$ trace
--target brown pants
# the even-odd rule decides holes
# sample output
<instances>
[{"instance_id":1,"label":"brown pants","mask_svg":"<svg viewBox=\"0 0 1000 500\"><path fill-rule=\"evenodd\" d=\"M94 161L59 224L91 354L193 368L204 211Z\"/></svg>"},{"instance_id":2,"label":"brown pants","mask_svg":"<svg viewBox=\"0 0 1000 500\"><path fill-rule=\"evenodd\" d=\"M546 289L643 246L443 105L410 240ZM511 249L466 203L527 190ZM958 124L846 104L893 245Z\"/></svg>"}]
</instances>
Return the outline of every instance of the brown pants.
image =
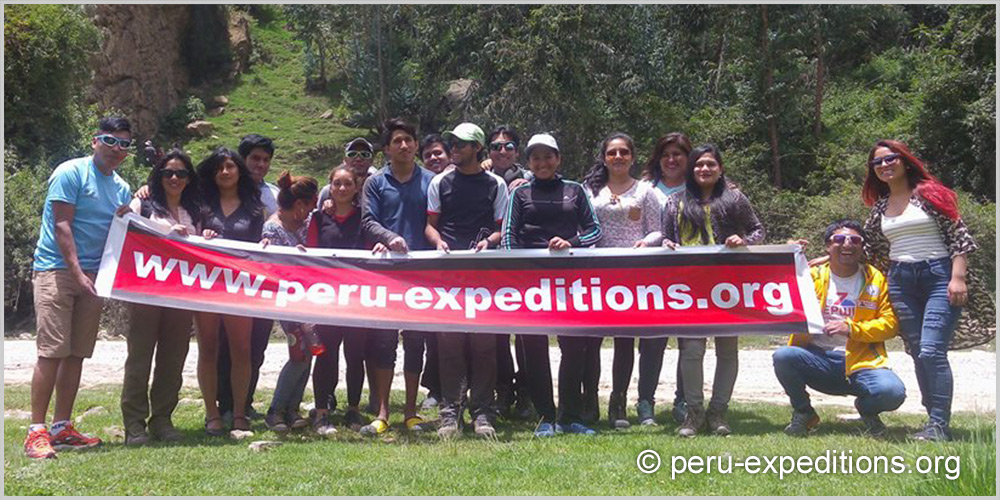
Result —
<instances>
[{"instance_id":1,"label":"brown pants","mask_svg":"<svg viewBox=\"0 0 1000 500\"><path fill-rule=\"evenodd\" d=\"M127 341L128 355L125 364L121 403L123 422L127 432L138 433L147 427L146 418L152 413L148 426L151 430L171 425L171 415L177 404L182 381L182 371L191 340L193 315L191 311L131 303L129 332ZM155 351L155 368L151 389L149 383L151 368Z\"/></svg>"}]
</instances>

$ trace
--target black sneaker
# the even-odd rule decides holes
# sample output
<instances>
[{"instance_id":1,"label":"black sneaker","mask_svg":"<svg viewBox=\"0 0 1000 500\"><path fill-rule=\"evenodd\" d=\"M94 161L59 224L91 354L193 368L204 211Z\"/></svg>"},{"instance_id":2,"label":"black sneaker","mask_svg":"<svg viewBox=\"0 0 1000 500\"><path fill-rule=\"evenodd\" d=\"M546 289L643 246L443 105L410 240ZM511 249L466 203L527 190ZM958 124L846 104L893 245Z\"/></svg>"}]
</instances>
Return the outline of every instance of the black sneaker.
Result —
<instances>
[{"instance_id":1,"label":"black sneaker","mask_svg":"<svg viewBox=\"0 0 1000 500\"><path fill-rule=\"evenodd\" d=\"M314 418L312 422L312 428L317 434L324 437L334 435L337 431L330 421L327 414L322 414Z\"/></svg>"},{"instance_id":2,"label":"black sneaker","mask_svg":"<svg viewBox=\"0 0 1000 500\"><path fill-rule=\"evenodd\" d=\"M887 433L887 428L881 420L879 416L877 415L866 416L862 415L862 419L865 426L865 434L871 437L878 438L882 437Z\"/></svg>"},{"instance_id":3,"label":"black sneaker","mask_svg":"<svg viewBox=\"0 0 1000 500\"><path fill-rule=\"evenodd\" d=\"M655 418L654 403L648 400L640 400L637 405L637 412L640 425L647 426L656 426ZM683 422L682 418L681 422Z\"/></svg>"},{"instance_id":4,"label":"black sneaker","mask_svg":"<svg viewBox=\"0 0 1000 500\"><path fill-rule=\"evenodd\" d=\"M348 410L344 417L344 425L349 428L356 431L365 425L365 421L359 411L355 410Z\"/></svg>"},{"instance_id":5,"label":"black sneaker","mask_svg":"<svg viewBox=\"0 0 1000 500\"><path fill-rule=\"evenodd\" d=\"M949 430L945 427L938 424L928 422L922 431L918 432L911 436L914 440L922 441L943 442L952 440Z\"/></svg>"}]
</instances>

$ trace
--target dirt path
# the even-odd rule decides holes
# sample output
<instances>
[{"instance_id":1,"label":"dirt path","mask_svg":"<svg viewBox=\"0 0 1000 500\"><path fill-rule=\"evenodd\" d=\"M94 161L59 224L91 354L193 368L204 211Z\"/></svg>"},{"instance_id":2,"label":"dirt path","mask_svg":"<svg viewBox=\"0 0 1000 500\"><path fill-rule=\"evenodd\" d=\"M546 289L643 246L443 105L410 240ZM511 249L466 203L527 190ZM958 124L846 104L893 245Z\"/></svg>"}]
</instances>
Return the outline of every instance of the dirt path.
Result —
<instances>
[{"instance_id":1,"label":"dirt path","mask_svg":"<svg viewBox=\"0 0 1000 500\"><path fill-rule=\"evenodd\" d=\"M994 413L996 406L996 353L982 351L949 353L955 379L954 411ZM740 401L770 402L787 405L788 400L773 374L770 350L745 350L740 352L740 372L733 398ZM85 387L103 384L121 384L127 345L122 341L100 341L93 358L85 362L81 385ZM34 341L4 340L4 384L29 384L36 354ZM924 413L911 358L902 352L891 352L889 356L893 363L893 368L901 377L907 389L907 398L899 411L911 413ZM268 346L259 386L273 388L282 365L287 359L287 348L282 343L273 343ZM676 349L670 349L666 354L657 396L660 402L670 401L675 383ZM603 349L600 393L604 398L610 392L612 349ZM184 369L184 386L198 387L195 372L197 357L197 346L193 342ZM834 405L853 408L853 398L813 395L814 405ZM705 376L706 400L709 396L714 375L715 358L710 350L705 360ZM552 347L549 351L554 373L558 373L559 348ZM634 403L638 372L635 368L629 394ZM403 390L403 379L398 372L392 388ZM397 359L403 359L401 348ZM399 361L396 369L402 369Z\"/></svg>"}]
</instances>

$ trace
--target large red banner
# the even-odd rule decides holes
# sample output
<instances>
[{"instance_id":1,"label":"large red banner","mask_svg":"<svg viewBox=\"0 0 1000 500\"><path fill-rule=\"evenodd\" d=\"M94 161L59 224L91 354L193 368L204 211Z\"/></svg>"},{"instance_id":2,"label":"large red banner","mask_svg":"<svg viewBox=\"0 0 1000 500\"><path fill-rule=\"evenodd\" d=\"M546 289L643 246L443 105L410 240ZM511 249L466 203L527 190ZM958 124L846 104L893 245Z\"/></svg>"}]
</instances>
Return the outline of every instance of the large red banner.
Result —
<instances>
[{"instance_id":1,"label":"large red banner","mask_svg":"<svg viewBox=\"0 0 1000 500\"><path fill-rule=\"evenodd\" d=\"M100 296L128 301L196 310L325 324L411 330L649 337L672 335L693 336L819 332L823 324L804 256L793 246L764 246L732 250L717 247L696 247L676 249L574 249L570 251L526 250L442 253L435 251L374 255L364 251L289 248L170 235L133 214L115 220L105 251L96 285Z\"/></svg>"}]
</instances>

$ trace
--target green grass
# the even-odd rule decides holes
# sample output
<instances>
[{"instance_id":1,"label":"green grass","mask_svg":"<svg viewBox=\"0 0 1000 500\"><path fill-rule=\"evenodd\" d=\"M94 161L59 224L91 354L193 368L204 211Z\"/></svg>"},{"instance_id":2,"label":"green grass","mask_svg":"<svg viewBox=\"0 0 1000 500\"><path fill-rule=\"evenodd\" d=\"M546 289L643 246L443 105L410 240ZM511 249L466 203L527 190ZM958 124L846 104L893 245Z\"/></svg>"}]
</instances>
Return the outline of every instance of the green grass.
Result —
<instances>
[{"instance_id":1,"label":"green grass","mask_svg":"<svg viewBox=\"0 0 1000 500\"><path fill-rule=\"evenodd\" d=\"M662 418L659 427L612 432L601 426L596 437L562 435L544 440L533 438L531 423L500 423L498 441L478 441L469 433L454 442L438 442L435 436L414 436L402 431L399 407L395 407L389 436L371 442L344 428L334 439L323 440L307 433L280 438L256 422L254 439L283 440L285 445L260 453L248 451L248 443L202 436L202 407L197 404L179 405L174 421L186 435L186 441L174 445L156 444L141 448L127 448L104 429L121 425L117 386L81 390L76 408L105 407L108 413L86 417L80 428L104 438L107 442L97 450L60 453L58 460L31 461L21 451L27 420L5 419L5 495L536 495L834 495L945 495L956 494L995 495L996 458L994 416L961 414L954 416L955 443L940 444L907 442L905 436L920 426L922 416L894 414L885 417L891 436L883 441L861 437L859 422L836 422L837 409L819 410L824 423L817 435L802 439L786 437L781 431L789 416L788 407L765 404L734 404L730 418L735 434L729 438L707 437L685 440L673 435L673 425ZM900 455L912 468L918 456L960 456L960 477L953 481L939 474L788 474L750 474L735 468L731 474L680 474L671 479L671 456L704 456L730 454L736 462L750 455L820 456L829 450L851 450L852 456ZM657 451L664 458L660 471L648 475L637 472L636 455L647 448ZM5 409L28 409L29 392L26 386L6 386ZM185 389L183 397L196 398L198 392ZM394 404L399 405L401 394L394 394Z\"/></svg>"},{"instance_id":2,"label":"green grass","mask_svg":"<svg viewBox=\"0 0 1000 500\"><path fill-rule=\"evenodd\" d=\"M190 141L184 146L197 161L206 156L216 147L222 145L235 149L241 137L250 133L256 133L272 138L277 148L268 178L273 181L283 169L289 169L295 174L326 178L330 170L342 161L342 149L347 140L367 132L342 125L339 118L344 112L336 101L327 95L305 92L304 85L302 43L292 38L292 34L284 30L282 21L278 20L265 25L254 21L251 27L251 36L261 57L246 73L237 76L233 84L213 89L212 95L226 95L230 100L222 116L205 118L216 126L213 133L217 138L206 137ZM332 119L321 119L320 115L330 108L339 111Z\"/></svg>"}]
</instances>

